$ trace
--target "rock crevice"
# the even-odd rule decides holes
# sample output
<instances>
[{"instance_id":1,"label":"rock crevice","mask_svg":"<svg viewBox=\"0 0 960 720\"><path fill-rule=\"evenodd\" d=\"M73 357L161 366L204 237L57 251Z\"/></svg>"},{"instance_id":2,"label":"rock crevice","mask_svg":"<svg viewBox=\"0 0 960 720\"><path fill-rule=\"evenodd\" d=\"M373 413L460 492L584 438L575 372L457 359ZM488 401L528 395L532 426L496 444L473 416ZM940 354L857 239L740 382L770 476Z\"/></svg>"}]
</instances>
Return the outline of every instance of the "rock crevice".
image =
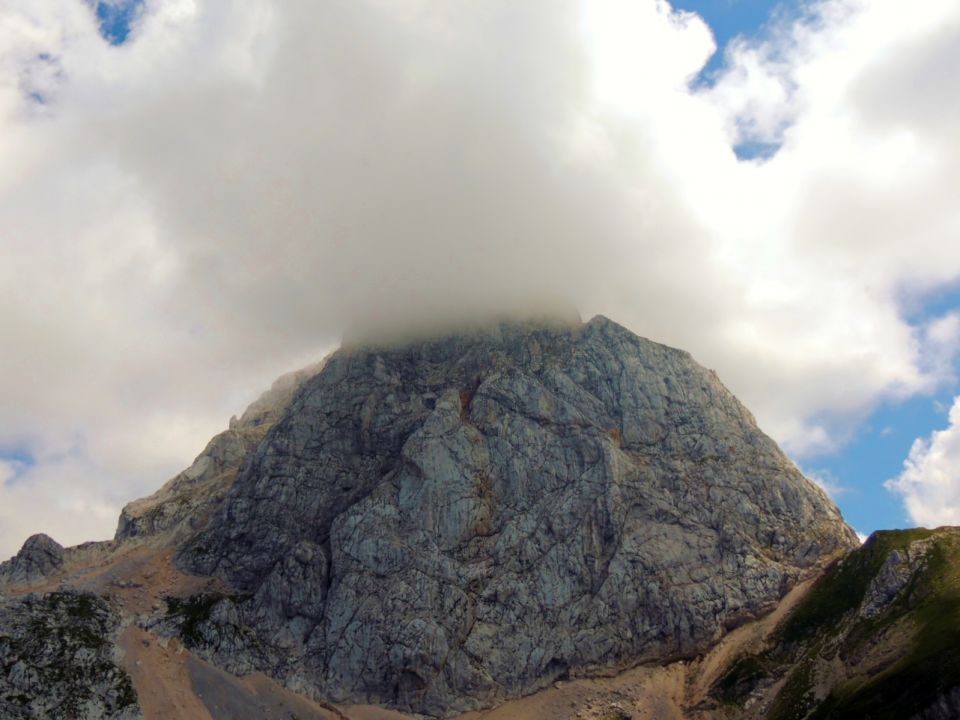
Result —
<instances>
[{"instance_id":1,"label":"rock crevice","mask_svg":"<svg viewBox=\"0 0 960 720\"><path fill-rule=\"evenodd\" d=\"M239 599L217 612L244 632L207 633L213 641L196 648L231 670L259 670L334 700L373 702L441 716L530 692L563 676L701 653L728 628L767 610L820 560L857 542L825 494L802 476L715 376L683 352L645 340L602 317L582 325L514 324L397 347L355 347L334 353L321 371L304 381L264 438L251 451L205 527L182 547L178 562L192 572L217 575L237 590Z\"/></svg>"}]
</instances>

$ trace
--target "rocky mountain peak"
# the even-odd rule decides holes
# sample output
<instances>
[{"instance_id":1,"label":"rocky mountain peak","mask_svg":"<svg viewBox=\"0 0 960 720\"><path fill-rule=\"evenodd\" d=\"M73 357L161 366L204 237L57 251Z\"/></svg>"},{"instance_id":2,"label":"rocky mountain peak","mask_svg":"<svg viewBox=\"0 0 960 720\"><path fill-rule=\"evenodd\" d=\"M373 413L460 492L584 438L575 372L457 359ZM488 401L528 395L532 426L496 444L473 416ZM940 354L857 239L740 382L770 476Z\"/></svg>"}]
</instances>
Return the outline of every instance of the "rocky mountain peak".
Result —
<instances>
[{"instance_id":1,"label":"rocky mountain peak","mask_svg":"<svg viewBox=\"0 0 960 720\"><path fill-rule=\"evenodd\" d=\"M63 565L64 559L64 548L46 534L35 534L27 539L18 553L14 557L0 565L0 581L12 583L24 583L37 581L60 569Z\"/></svg>"},{"instance_id":2,"label":"rocky mountain peak","mask_svg":"<svg viewBox=\"0 0 960 720\"><path fill-rule=\"evenodd\" d=\"M441 716L532 691L562 677L699 653L729 628L763 613L826 555L855 546L857 540L823 492L803 477L716 377L684 352L640 338L604 317L585 323L501 323L480 330L387 347L356 346L338 351L302 387L244 464L207 526L180 547L179 563L190 572L217 576L237 591L216 610L224 623L200 650L234 671L258 669L336 700L368 701Z\"/></svg>"},{"instance_id":3,"label":"rocky mountain peak","mask_svg":"<svg viewBox=\"0 0 960 720\"><path fill-rule=\"evenodd\" d=\"M0 653L15 675L0 676L0 709L17 718L49 705L40 674L23 675L31 667L51 668L85 642L76 673L98 666L111 682L96 688L63 682L54 693L93 708L89 717L235 717L220 701L279 717L354 717L340 708L363 702L439 718L500 703L571 678L692 659L703 671L696 697L761 697L776 676L753 686L734 675L731 691L713 683L724 666L715 653L730 630L781 607L831 560L859 544L823 491L805 479L714 374L686 353L639 337L603 316L585 323L576 319L496 322L422 338L346 345L317 365L284 377L209 443L193 464L153 495L125 506L115 540L64 549L46 537L31 538L17 556L0 567L0 579L13 595L0 599ZM906 573L896 557L867 595L864 617L882 615ZM50 635L70 638L78 617L84 621L76 643L56 647L27 642L25 632L42 614ZM136 703L122 690L130 681L140 696ZM188 676L192 690L173 681Z\"/></svg>"}]
</instances>

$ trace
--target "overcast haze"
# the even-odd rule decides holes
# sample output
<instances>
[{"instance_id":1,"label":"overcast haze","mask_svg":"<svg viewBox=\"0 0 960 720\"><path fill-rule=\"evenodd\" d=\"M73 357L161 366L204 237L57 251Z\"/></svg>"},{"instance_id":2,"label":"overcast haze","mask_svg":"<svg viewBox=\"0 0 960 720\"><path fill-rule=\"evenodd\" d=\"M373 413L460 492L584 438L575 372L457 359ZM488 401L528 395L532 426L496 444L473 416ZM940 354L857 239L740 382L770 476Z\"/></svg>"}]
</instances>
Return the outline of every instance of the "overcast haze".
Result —
<instances>
[{"instance_id":1,"label":"overcast haze","mask_svg":"<svg viewBox=\"0 0 960 720\"><path fill-rule=\"evenodd\" d=\"M128 38L108 43L91 4L75 0L7 0L0 9L0 451L0 555L10 555L31 532L46 531L64 544L111 535L122 503L160 487L280 373L315 361L343 338L412 331L494 314L577 308L584 319L600 312L652 339L685 348L719 375L802 467L842 450L878 406L955 389L960 312L928 301L960 280L960 4L956 0L823 2L728 45L716 74L699 74L716 50L713 33L700 16L651 0L404 1L152 0L136 6ZM960 520L957 440L951 434L918 441L901 478L872 478L877 493L899 493L913 522ZM942 420L952 434L960 411Z\"/></svg>"}]
</instances>

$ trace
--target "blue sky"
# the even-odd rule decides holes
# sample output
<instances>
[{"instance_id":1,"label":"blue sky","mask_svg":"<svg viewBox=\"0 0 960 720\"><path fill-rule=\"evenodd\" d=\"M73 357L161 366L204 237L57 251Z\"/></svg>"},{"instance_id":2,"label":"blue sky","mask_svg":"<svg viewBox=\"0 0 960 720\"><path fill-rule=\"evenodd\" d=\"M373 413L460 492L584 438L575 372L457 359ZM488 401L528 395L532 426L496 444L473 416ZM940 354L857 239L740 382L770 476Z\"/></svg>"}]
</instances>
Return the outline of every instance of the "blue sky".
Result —
<instances>
[{"instance_id":1,"label":"blue sky","mask_svg":"<svg viewBox=\"0 0 960 720\"><path fill-rule=\"evenodd\" d=\"M675 8L694 12L700 15L710 27L718 49L700 73L697 83L710 86L716 74L724 67L725 51L728 43L738 38L753 39L762 39L778 24L785 23L801 14L805 5L797 0L784 0L776 3L765 0L681 0L672 3ZM733 148L741 160L764 159L773 155L778 148L777 144L753 140L741 143Z\"/></svg>"},{"instance_id":2,"label":"blue sky","mask_svg":"<svg viewBox=\"0 0 960 720\"><path fill-rule=\"evenodd\" d=\"M679 0L671 4L677 9L692 11L700 15L710 27L717 43L718 51L704 68L703 75L706 80L722 66L724 49L729 42L739 36L750 38L760 37L772 23L780 22L795 16L800 12L803 5L795 0L772 2L768 0Z\"/></svg>"},{"instance_id":3,"label":"blue sky","mask_svg":"<svg viewBox=\"0 0 960 720\"><path fill-rule=\"evenodd\" d=\"M109 42L115 45L123 44L128 38L131 30L131 24L135 19L143 4L143 0L125 0L106 2L102 0L92 0L96 15L100 22L101 35Z\"/></svg>"},{"instance_id":4,"label":"blue sky","mask_svg":"<svg viewBox=\"0 0 960 720\"><path fill-rule=\"evenodd\" d=\"M884 402L856 432L853 439L837 453L813 459L803 465L810 472L825 471L839 485L833 494L848 521L862 532L915 525L904 510L901 498L883 487L884 481L898 476L913 444L918 438L928 438L932 432L942 430L948 426L948 411L960 389L960 385L954 380L943 383L930 394L923 394L898 402ZM916 298L904 298L901 312L914 324L920 324L960 309L960 290L955 286L947 286L938 291ZM960 374L960 369L955 362L954 374Z\"/></svg>"},{"instance_id":5,"label":"blue sky","mask_svg":"<svg viewBox=\"0 0 960 720\"><path fill-rule=\"evenodd\" d=\"M721 66L724 46L736 36L757 37L772 20L782 19L797 13L800 5L796 0L774 3L764 0L681 0L672 4L675 8L696 12L708 23L716 39L719 50L703 71L706 77ZM105 2L101 0L92 0L96 14L101 22L101 31L104 37L114 44L121 44L127 39L130 29L130 24L143 4L143 0L134 0Z\"/></svg>"},{"instance_id":6,"label":"blue sky","mask_svg":"<svg viewBox=\"0 0 960 720\"><path fill-rule=\"evenodd\" d=\"M906 515L901 498L885 488L882 484L900 473L911 446L918 437L924 437L947 426L947 410L953 402L954 384L931 396L915 397L899 403L884 403L855 434L853 439L836 453L811 459L803 464L803 469L812 474L822 475L830 481L832 494L849 522L860 531L868 534L874 530L915 526Z\"/></svg>"},{"instance_id":7,"label":"blue sky","mask_svg":"<svg viewBox=\"0 0 960 720\"><path fill-rule=\"evenodd\" d=\"M914 524L904 510L902 499L884 487L884 482L900 474L913 442L947 426L947 413L960 387L954 382L941 385L934 394L916 396L899 402L884 401L865 421L839 451L804 459L802 466L805 471L826 478L834 497L848 521L861 532L868 534L878 529L910 526ZM799 2L770 2L766 0L678 0L673 7L698 13L709 24L719 48L701 74L700 82L709 84L714 74L723 67L724 48L734 38L763 39L773 25L800 14L805 6ZM960 287L948 286L936 292L917 297L903 298L902 313L914 324L920 324L960 308ZM753 143L737 149L739 158L747 159L774 153L777 147Z\"/></svg>"}]
</instances>

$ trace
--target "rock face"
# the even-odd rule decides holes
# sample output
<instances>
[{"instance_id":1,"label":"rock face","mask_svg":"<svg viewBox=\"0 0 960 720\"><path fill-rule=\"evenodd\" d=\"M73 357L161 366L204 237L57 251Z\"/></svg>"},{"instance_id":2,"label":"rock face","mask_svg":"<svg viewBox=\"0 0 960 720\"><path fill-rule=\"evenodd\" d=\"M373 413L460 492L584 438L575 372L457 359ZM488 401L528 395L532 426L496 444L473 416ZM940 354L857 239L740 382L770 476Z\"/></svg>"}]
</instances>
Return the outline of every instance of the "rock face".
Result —
<instances>
[{"instance_id":1,"label":"rock face","mask_svg":"<svg viewBox=\"0 0 960 720\"><path fill-rule=\"evenodd\" d=\"M5 719L106 720L135 720L142 717L129 676L115 664L115 641L120 625L119 614L105 601L97 595L70 591L27 596L16 599L0 599L0 717Z\"/></svg>"},{"instance_id":2,"label":"rock face","mask_svg":"<svg viewBox=\"0 0 960 720\"><path fill-rule=\"evenodd\" d=\"M45 534L36 534L27 539L19 552L14 557L0 565L0 582L16 584L37 582L61 569L64 562L64 549L61 545Z\"/></svg>"},{"instance_id":3,"label":"rock face","mask_svg":"<svg viewBox=\"0 0 960 720\"><path fill-rule=\"evenodd\" d=\"M220 576L235 593L178 601L201 611L170 617L189 624L193 648L232 671L263 670L291 686L338 700L367 701L440 716L528 693L566 675L698 654L728 629L768 610L790 586L828 555L855 547L857 540L823 492L804 478L714 375L685 353L640 338L602 317L581 326L503 324L485 331L389 348L347 348L334 354L319 373L304 381L262 441L243 460L237 477L201 513L189 505L173 518L203 528L181 547L178 562L192 572ZM133 535L158 527L138 520L148 513L125 512L120 535ZM153 500L149 512L164 518L174 493Z\"/></svg>"},{"instance_id":4,"label":"rock face","mask_svg":"<svg viewBox=\"0 0 960 720\"><path fill-rule=\"evenodd\" d=\"M266 393L248 408L240 419L232 418L228 429L213 438L191 466L169 481L153 495L131 502L122 510L116 535L117 540L148 537L163 534L163 541L168 541L170 535L188 534L209 519L209 514L220 502L235 478L242 462L255 448L282 413L306 379L317 373L323 364L319 364L281 376Z\"/></svg>"}]
</instances>

